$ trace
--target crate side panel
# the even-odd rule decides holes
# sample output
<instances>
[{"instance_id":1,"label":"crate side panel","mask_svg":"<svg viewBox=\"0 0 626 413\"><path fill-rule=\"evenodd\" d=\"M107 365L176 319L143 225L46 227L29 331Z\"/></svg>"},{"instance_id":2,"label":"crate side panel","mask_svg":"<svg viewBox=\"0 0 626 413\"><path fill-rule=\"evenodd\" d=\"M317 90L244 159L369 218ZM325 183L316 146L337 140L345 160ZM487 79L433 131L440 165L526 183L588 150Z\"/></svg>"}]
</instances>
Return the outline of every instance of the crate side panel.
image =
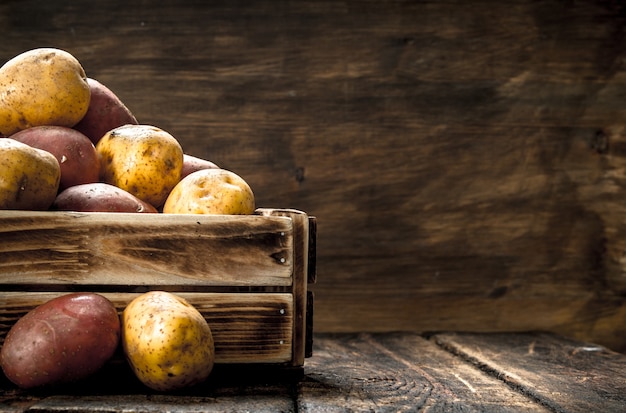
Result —
<instances>
[{"instance_id":1,"label":"crate side panel","mask_svg":"<svg viewBox=\"0 0 626 413\"><path fill-rule=\"evenodd\" d=\"M200 311L207 321L212 331L215 344L216 363L289 363L292 358L293 330L293 295L286 293L177 293ZM57 292L0 292L0 347L12 325L27 312L53 298L64 294ZM113 302L120 314L129 302L139 295L130 293L101 293Z\"/></svg>"},{"instance_id":2,"label":"crate side panel","mask_svg":"<svg viewBox=\"0 0 626 413\"><path fill-rule=\"evenodd\" d=\"M307 284L310 280L308 271L309 260L311 252L309 242L311 241L311 237L316 235L315 226L312 234L310 228L311 221L308 215L302 211L294 209L283 209L259 208L258 213L269 216L286 216L292 218L294 230L293 240L294 238L293 258L294 266L292 291L294 298L294 321L293 326L294 332L293 365L302 365L306 356L307 339L311 338L306 336L307 326ZM312 246L315 248L315 241Z\"/></svg>"},{"instance_id":3,"label":"crate side panel","mask_svg":"<svg viewBox=\"0 0 626 413\"><path fill-rule=\"evenodd\" d=\"M151 214L115 214L1 211L0 216L0 285L84 284L89 285L168 285L291 286L293 237L292 222L287 218L257 216L202 216Z\"/></svg>"}]
</instances>

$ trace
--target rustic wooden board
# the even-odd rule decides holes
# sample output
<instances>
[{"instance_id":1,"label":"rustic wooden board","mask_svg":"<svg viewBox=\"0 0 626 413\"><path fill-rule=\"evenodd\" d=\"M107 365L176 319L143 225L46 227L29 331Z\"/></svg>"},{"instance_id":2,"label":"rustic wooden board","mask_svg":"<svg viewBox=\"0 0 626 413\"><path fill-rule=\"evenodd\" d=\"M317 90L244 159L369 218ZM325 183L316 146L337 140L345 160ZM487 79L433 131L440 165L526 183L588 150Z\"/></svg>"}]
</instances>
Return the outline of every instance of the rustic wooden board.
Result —
<instances>
[{"instance_id":1,"label":"rustic wooden board","mask_svg":"<svg viewBox=\"0 0 626 413\"><path fill-rule=\"evenodd\" d=\"M150 413L175 412L224 412L245 411L262 413L293 412L293 401L284 388L270 388L265 395L258 395L258 388L254 388L254 393L248 394L244 391L240 393L222 395L218 397L181 397L154 395L148 396L139 395L112 397L50 397L32 405L28 408L28 412L115 412L120 411Z\"/></svg>"},{"instance_id":2,"label":"rustic wooden board","mask_svg":"<svg viewBox=\"0 0 626 413\"><path fill-rule=\"evenodd\" d=\"M294 0L211 1L179 0L149 4L134 0L101 0L96 9L90 0L25 0L0 3L0 61L28 49L48 44L67 49L79 57L89 75L112 87L143 123L159 125L180 139L185 149L238 173L252 184L259 205L278 205L298 208L319 217L318 274L315 327L320 331L464 330L475 331L550 330L626 350L626 281L623 258L626 242L625 166L626 121L625 13L620 1L451 0L446 2L357 0L336 1Z\"/></svg>"},{"instance_id":3,"label":"rustic wooden board","mask_svg":"<svg viewBox=\"0 0 626 413\"><path fill-rule=\"evenodd\" d=\"M299 387L296 411L329 411L340 412L363 411L390 412L412 411L453 412L475 411L488 412L549 412L546 408L521 393L514 391L500 380L485 373L421 337L413 334L389 334L381 335L361 334L316 336L314 354L305 367L305 376Z\"/></svg>"},{"instance_id":4,"label":"rustic wooden board","mask_svg":"<svg viewBox=\"0 0 626 413\"><path fill-rule=\"evenodd\" d=\"M257 212L263 216L278 217L289 217L292 222L292 235L291 262L293 262L292 281L293 319L292 323L293 329L293 343L292 364L296 366L302 366L306 356L310 354L307 350L310 346L310 341L313 330L312 324L313 312L312 294L308 294L309 287L317 281L314 274L316 258L315 252L316 248L316 218L296 210L284 209L258 208ZM312 269L308 268L311 263Z\"/></svg>"},{"instance_id":5,"label":"rustic wooden board","mask_svg":"<svg viewBox=\"0 0 626 413\"><path fill-rule=\"evenodd\" d=\"M448 350L500 379L519 392L527 395L556 412L622 412L626 410L626 357L599 345L569 340L549 334L480 335L472 334L439 334L432 338L437 343Z\"/></svg>"},{"instance_id":6,"label":"rustic wooden board","mask_svg":"<svg viewBox=\"0 0 626 413\"><path fill-rule=\"evenodd\" d=\"M365 411L388 412L416 411L433 412L512 412L563 413L586 412L620 413L624 411L625 356L607 350L596 345L545 334L440 334L430 337L410 333L364 334L319 334L315 336L315 355L308 360L301 375L274 368L251 369L228 365L218 365L208 381L196 387L169 394L157 393L146 389L122 366L113 366L94 377L69 388L32 391L17 390L0 375L0 412L102 412L106 411L145 412L175 411L183 413L202 411L229 412L235 411L286 412L344 412Z\"/></svg>"},{"instance_id":7,"label":"rustic wooden board","mask_svg":"<svg viewBox=\"0 0 626 413\"><path fill-rule=\"evenodd\" d=\"M545 334L516 334L494 335L470 334L438 334L430 338L408 333L388 334L318 334L315 338L315 356L308 361L303 376L293 376L282 370L242 369L221 364L206 383L195 388L171 394L159 394L147 390L118 366L70 389L33 392L18 390L0 376L0 410L9 412L66 411L100 412L105 411L178 411L183 413L208 410L217 412L240 411L326 411L341 412L362 411L393 412L403 411L454 412L576 412L601 411L605 413L623 412L623 405L626 357L604 349L594 351L599 346Z\"/></svg>"},{"instance_id":8,"label":"rustic wooden board","mask_svg":"<svg viewBox=\"0 0 626 413\"><path fill-rule=\"evenodd\" d=\"M119 288L141 286L291 286L293 270L293 221L282 217L242 216L200 216L160 214L31 212L27 211L0 211L0 284L20 289L29 288L43 288L46 284L58 289L60 285L110 285Z\"/></svg>"},{"instance_id":9,"label":"rustic wooden board","mask_svg":"<svg viewBox=\"0 0 626 413\"><path fill-rule=\"evenodd\" d=\"M218 412L250 411L255 412L293 412L294 405L292 392L293 382L289 375L268 378L264 379L254 373L247 370L241 371L242 376L235 377L239 372L213 373L209 382L199 389L165 394L146 392L144 387L121 370L113 370L97 378L80 383L72 388L59 391L24 392L16 389L7 389L6 381L0 381L3 387L0 391L0 411L5 412L123 412L175 412L186 413L207 411Z\"/></svg>"},{"instance_id":10,"label":"rustic wooden board","mask_svg":"<svg viewBox=\"0 0 626 413\"><path fill-rule=\"evenodd\" d=\"M27 312L53 298L71 291L99 292L110 299L121 312L132 299L148 290L166 290L184 297L205 316L214 334L217 363L302 365L306 356L310 355L312 328L312 305L309 301L308 282L313 281L308 268L309 256L315 257L309 244L316 235L309 233L309 227L316 219L298 210L259 208L256 215L241 216L46 212L16 211L0 211L0 332L0 342L17 320Z\"/></svg>"},{"instance_id":11,"label":"rustic wooden board","mask_svg":"<svg viewBox=\"0 0 626 413\"><path fill-rule=\"evenodd\" d=\"M174 292L188 301L203 315L211 327L215 339L216 363L286 363L291 361L294 354L294 308L295 304L292 294L286 293L196 293ZM13 324L30 309L64 293L54 292L1 292L0 297L0 345ZM114 293L106 292L101 294L110 299L121 313L130 301L139 295L130 293ZM303 364L300 355L294 364ZM295 351L302 351L299 344ZM300 339L304 340L304 334Z\"/></svg>"}]
</instances>

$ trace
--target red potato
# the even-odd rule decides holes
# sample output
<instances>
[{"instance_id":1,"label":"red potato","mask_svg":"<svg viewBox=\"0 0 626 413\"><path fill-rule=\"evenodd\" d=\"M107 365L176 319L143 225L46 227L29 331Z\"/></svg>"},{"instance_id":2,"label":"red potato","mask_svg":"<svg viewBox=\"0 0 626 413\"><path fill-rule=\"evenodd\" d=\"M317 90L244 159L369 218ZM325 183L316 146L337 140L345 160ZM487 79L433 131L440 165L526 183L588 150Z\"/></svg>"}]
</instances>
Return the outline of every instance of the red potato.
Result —
<instances>
[{"instance_id":1,"label":"red potato","mask_svg":"<svg viewBox=\"0 0 626 413\"><path fill-rule=\"evenodd\" d=\"M144 213L157 213L156 208L147 202L143 201L126 191L113 185L99 182L70 187L58 194L51 208L53 210L73 211L82 212L121 212Z\"/></svg>"},{"instance_id":2,"label":"red potato","mask_svg":"<svg viewBox=\"0 0 626 413\"><path fill-rule=\"evenodd\" d=\"M114 92L100 82L91 78L86 78L91 92L91 100L87 112L80 122L73 127L88 137L95 145L108 131L127 124L138 124L137 120L133 114Z\"/></svg>"},{"instance_id":3,"label":"red potato","mask_svg":"<svg viewBox=\"0 0 626 413\"><path fill-rule=\"evenodd\" d=\"M219 166L212 162L208 160L193 156L192 155L184 154L183 157L183 166L181 175L181 179L194 172L205 169L219 169Z\"/></svg>"},{"instance_id":4,"label":"red potato","mask_svg":"<svg viewBox=\"0 0 626 413\"><path fill-rule=\"evenodd\" d=\"M116 309L110 300L101 295L93 293L72 293L55 298L37 307L18 320L8 333L0 352L0 364L7 378L21 388L29 388L58 385L76 381L88 377L97 371L113 356L120 342L120 320Z\"/></svg>"},{"instance_id":5,"label":"red potato","mask_svg":"<svg viewBox=\"0 0 626 413\"><path fill-rule=\"evenodd\" d=\"M11 138L35 148L41 149L53 154L59 162L61 173L59 191L75 185L99 181L100 161L93 143L83 134L71 128L60 126L36 126L16 132Z\"/></svg>"}]
</instances>

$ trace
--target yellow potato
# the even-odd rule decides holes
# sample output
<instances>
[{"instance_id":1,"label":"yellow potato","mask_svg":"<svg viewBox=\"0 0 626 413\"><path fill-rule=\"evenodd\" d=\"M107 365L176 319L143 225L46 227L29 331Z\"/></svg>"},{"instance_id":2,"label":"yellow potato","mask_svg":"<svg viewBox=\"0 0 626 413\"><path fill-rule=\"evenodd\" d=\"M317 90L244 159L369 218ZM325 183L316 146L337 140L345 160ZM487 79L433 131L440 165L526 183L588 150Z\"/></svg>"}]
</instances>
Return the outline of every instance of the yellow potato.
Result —
<instances>
[{"instance_id":1,"label":"yellow potato","mask_svg":"<svg viewBox=\"0 0 626 413\"><path fill-rule=\"evenodd\" d=\"M212 370L214 362L214 343L210 327L200 312L181 297L164 291L152 291L135 298L124 310L122 316L122 346L131 368L139 380L148 387L160 391L170 391L197 384L205 380Z\"/></svg>"},{"instance_id":2,"label":"yellow potato","mask_svg":"<svg viewBox=\"0 0 626 413\"><path fill-rule=\"evenodd\" d=\"M252 214L255 209L255 198L252 190L245 180L233 172L223 169L205 169L191 173L180 181L170 193L163 207L163 213L194 214L228 214L237 215Z\"/></svg>"},{"instance_id":3,"label":"yellow potato","mask_svg":"<svg viewBox=\"0 0 626 413\"><path fill-rule=\"evenodd\" d=\"M46 151L38 149L9 138L0 138L0 209L44 210L48 209L55 199L59 186L61 173L59 164L55 156Z\"/></svg>"},{"instance_id":4,"label":"yellow potato","mask_svg":"<svg viewBox=\"0 0 626 413\"><path fill-rule=\"evenodd\" d=\"M183 163L183 151L179 142L167 132L154 126L129 124L114 129L106 133L97 143L96 149L100 157L101 171L101 178L104 182L118 187L132 194L138 198L158 208L163 204L171 190L180 180Z\"/></svg>"},{"instance_id":5,"label":"yellow potato","mask_svg":"<svg viewBox=\"0 0 626 413\"><path fill-rule=\"evenodd\" d=\"M33 49L16 56L0 67L0 134L6 136L30 127L46 125L71 127L77 124L87 112L90 100L90 91L85 72L79 61L68 52L53 48Z\"/></svg>"}]
</instances>

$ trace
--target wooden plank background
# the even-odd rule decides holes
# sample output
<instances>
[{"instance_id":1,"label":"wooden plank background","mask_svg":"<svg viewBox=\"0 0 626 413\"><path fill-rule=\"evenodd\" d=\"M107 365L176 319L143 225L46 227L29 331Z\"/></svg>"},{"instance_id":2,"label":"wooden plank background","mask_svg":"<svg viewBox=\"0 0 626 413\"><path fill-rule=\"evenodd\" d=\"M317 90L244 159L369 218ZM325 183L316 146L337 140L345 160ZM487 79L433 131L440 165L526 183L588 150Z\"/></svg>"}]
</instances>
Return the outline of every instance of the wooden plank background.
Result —
<instances>
[{"instance_id":1,"label":"wooden plank background","mask_svg":"<svg viewBox=\"0 0 626 413\"><path fill-rule=\"evenodd\" d=\"M95 6L88 0L25 0L0 3L0 60L6 60L27 49L44 46L62 47L79 58L88 74L112 88L143 123L158 125L178 138L188 153L205 157L245 178L255 190L258 206L299 208L318 218L315 330L322 332L347 331L434 330L501 331L548 330L626 350L625 201L626 130L625 11L621 2L608 0L549 1L371 1L273 0L229 1L165 0L161 2L102 0Z\"/></svg>"}]
</instances>

